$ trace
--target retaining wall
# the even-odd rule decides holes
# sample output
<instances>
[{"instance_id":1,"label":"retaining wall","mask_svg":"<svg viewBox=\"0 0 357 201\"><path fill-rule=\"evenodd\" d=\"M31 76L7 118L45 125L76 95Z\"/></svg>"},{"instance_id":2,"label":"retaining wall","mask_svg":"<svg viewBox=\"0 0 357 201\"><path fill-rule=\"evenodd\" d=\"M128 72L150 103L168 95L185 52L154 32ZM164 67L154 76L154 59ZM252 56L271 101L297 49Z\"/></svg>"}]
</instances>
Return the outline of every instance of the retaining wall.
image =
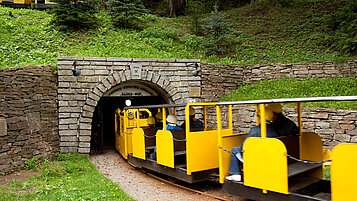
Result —
<instances>
[{"instance_id":1,"label":"retaining wall","mask_svg":"<svg viewBox=\"0 0 357 201\"><path fill-rule=\"evenodd\" d=\"M27 66L23 67L17 67L5 69L0 69L0 172L3 173L9 172L19 166L24 166L25 161L34 157L40 159L52 157L59 149L58 123L57 102L57 82L50 66Z\"/></svg>"}]
</instances>

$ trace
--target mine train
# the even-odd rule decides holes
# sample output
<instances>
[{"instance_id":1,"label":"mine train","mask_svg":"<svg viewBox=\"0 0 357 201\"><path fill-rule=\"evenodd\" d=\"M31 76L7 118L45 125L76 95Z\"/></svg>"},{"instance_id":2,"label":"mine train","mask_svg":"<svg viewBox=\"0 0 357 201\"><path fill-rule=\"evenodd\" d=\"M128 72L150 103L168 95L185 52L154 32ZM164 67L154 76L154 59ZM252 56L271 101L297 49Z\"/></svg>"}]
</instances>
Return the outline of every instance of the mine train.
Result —
<instances>
[{"instance_id":1,"label":"mine train","mask_svg":"<svg viewBox=\"0 0 357 201\"><path fill-rule=\"evenodd\" d=\"M296 98L260 100L208 103L171 104L144 106L135 106L127 107L122 110L117 110L115 116L116 148L123 157L130 163L138 167L150 170L190 183L201 182L211 180L214 176L222 185L223 190L231 194L255 200L329 200L338 201L357 200L357 144L349 143L343 143L335 146L329 158L325 156L322 141L316 133L303 131L307 126L303 127L304 122L309 116L309 110L302 111L302 104L309 102L332 101L357 101L357 96L339 96L333 97ZM299 131L298 135L270 138L266 137L265 111L264 106L270 103L280 103L289 107L295 114ZM238 128L246 126L243 119L250 115L245 112L239 112L250 108L252 115L249 116L254 120L255 112L261 116L261 137L251 137L246 140L243 147L243 180L239 182L232 181L225 179L228 174L231 156L229 152L232 147L240 146L248 132L240 132ZM167 114L175 114L186 122L190 121L190 107L194 108L200 115L204 128L200 129L190 129L190 124L186 123L183 130L166 130ZM162 113L162 127L148 127L148 118L157 114ZM330 180L323 180L324 163L330 158ZM153 153L156 154L156 159L152 158ZM313 132L314 128L308 128L308 130Z\"/></svg>"},{"instance_id":2,"label":"mine train","mask_svg":"<svg viewBox=\"0 0 357 201\"><path fill-rule=\"evenodd\" d=\"M0 0L0 5L15 8L22 8L41 9L46 9L52 6L56 5L56 3L54 3L49 0Z\"/></svg>"}]
</instances>

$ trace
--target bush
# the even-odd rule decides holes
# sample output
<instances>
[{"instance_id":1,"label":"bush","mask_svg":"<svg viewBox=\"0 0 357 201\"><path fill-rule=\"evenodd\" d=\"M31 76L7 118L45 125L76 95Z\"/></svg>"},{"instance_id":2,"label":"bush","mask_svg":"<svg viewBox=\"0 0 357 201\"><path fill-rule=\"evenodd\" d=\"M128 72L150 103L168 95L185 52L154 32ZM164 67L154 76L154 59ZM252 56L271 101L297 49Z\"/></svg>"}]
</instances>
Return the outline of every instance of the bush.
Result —
<instances>
[{"instance_id":1,"label":"bush","mask_svg":"<svg viewBox=\"0 0 357 201\"><path fill-rule=\"evenodd\" d=\"M231 34L233 31L232 27L229 21L225 19L224 15L218 12L216 7L216 11L212 13L212 15L204 21L203 30L206 34L205 35L208 39L203 45L205 46L206 50L206 55L211 56L209 55L228 56L225 54L229 54L233 51L235 43L235 36Z\"/></svg>"},{"instance_id":2,"label":"bush","mask_svg":"<svg viewBox=\"0 0 357 201\"><path fill-rule=\"evenodd\" d=\"M340 49L347 53L356 54L357 52L357 1L353 0L350 0L341 10L336 12L337 13L331 14L326 16L325 24L327 27L327 32L323 39L324 39L325 43L329 44L336 49Z\"/></svg>"},{"instance_id":3,"label":"bush","mask_svg":"<svg viewBox=\"0 0 357 201\"><path fill-rule=\"evenodd\" d=\"M77 30L86 29L92 28L97 22L95 15L96 11L93 5L96 2L91 2L88 0L78 1L80 0L51 0L56 3L60 4L49 11L54 14L53 18L51 22L54 25L60 30L63 31Z\"/></svg>"},{"instance_id":4,"label":"bush","mask_svg":"<svg viewBox=\"0 0 357 201\"><path fill-rule=\"evenodd\" d=\"M142 31L141 31L139 35L144 38L160 38L165 40L166 39L171 39L175 40L178 39L179 35L179 31L175 29L171 28L162 28L154 27L151 27L147 28Z\"/></svg>"},{"instance_id":5,"label":"bush","mask_svg":"<svg viewBox=\"0 0 357 201\"><path fill-rule=\"evenodd\" d=\"M108 0L107 5L109 10L108 13L110 17L111 15L113 25L120 28L135 28L135 29L140 27L138 23L141 21L139 17L147 13L147 11L144 6L142 2L142 0Z\"/></svg>"}]
</instances>

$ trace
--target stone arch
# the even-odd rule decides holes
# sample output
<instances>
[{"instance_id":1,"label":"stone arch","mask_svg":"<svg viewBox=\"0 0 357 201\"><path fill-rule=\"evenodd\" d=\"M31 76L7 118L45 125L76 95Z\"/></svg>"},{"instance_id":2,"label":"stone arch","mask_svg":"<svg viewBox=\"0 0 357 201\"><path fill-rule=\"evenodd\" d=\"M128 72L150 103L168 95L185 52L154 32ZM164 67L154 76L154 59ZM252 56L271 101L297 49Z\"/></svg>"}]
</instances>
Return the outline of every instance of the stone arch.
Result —
<instances>
[{"instance_id":1,"label":"stone arch","mask_svg":"<svg viewBox=\"0 0 357 201\"><path fill-rule=\"evenodd\" d=\"M133 79L130 70L123 70L109 75L104 79L100 82L88 93L84 104L81 109L81 113L78 119L78 138L79 142L78 147L78 153L88 154L90 153L91 131L91 125L94 111L101 97L109 90L113 87L121 83L129 81L146 81L151 83L157 86L167 93L168 97L171 101L176 93L175 87L171 83L167 77L154 72L144 71L142 73L142 79Z\"/></svg>"}]
</instances>

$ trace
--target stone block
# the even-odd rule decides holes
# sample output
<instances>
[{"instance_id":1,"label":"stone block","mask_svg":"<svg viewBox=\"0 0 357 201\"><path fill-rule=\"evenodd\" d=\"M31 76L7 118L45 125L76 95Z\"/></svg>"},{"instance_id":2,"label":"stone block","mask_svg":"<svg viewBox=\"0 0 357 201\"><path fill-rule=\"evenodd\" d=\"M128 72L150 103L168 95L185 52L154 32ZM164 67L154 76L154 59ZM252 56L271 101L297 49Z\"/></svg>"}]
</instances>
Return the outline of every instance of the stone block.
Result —
<instances>
[{"instance_id":1,"label":"stone block","mask_svg":"<svg viewBox=\"0 0 357 201\"><path fill-rule=\"evenodd\" d=\"M93 76L95 74L95 70L81 70L81 76Z\"/></svg>"},{"instance_id":2,"label":"stone block","mask_svg":"<svg viewBox=\"0 0 357 201\"><path fill-rule=\"evenodd\" d=\"M60 136L60 141L63 142L77 142L78 140L79 139L75 136Z\"/></svg>"},{"instance_id":3,"label":"stone block","mask_svg":"<svg viewBox=\"0 0 357 201\"><path fill-rule=\"evenodd\" d=\"M90 148L90 142L79 142L79 147L82 148Z\"/></svg>"},{"instance_id":4,"label":"stone block","mask_svg":"<svg viewBox=\"0 0 357 201\"><path fill-rule=\"evenodd\" d=\"M80 129L83 130L91 130L92 127L91 124L81 123L80 125Z\"/></svg>"},{"instance_id":5,"label":"stone block","mask_svg":"<svg viewBox=\"0 0 357 201\"><path fill-rule=\"evenodd\" d=\"M90 152L90 148L85 148L82 147L78 148L78 153L83 154L89 154Z\"/></svg>"},{"instance_id":6,"label":"stone block","mask_svg":"<svg viewBox=\"0 0 357 201\"><path fill-rule=\"evenodd\" d=\"M77 147L78 146L78 142L60 142L60 147Z\"/></svg>"},{"instance_id":7,"label":"stone block","mask_svg":"<svg viewBox=\"0 0 357 201\"><path fill-rule=\"evenodd\" d=\"M111 57L106 59L108 60L106 61L117 62L131 62L132 60L132 58L128 58L116 57Z\"/></svg>"},{"instance_id":8,"label":"stone block","mask_svg":"<svg viewBox=\"0 0 357 201\"><path fill-rule=\"evenodd\" d=\"M115 73L114 72L113 77L116 82L116 83L120 83L121 82L120 77L118 74L119 73Z\"/></svg>"},{"instance_id":9,"label":"stone block","mask_svg":"<svg viewBox=\"0 0 357 201\"><path fill-rule=\"evenodd\" d=\"M79 141L82 142L90 142L91 140L91 136L79 136Z\"/></svg>"},{"instance_id":10,"label":"stone block","mask_svg":"<svg viewBox=\"0 0 357 201\"><path fill-rule=\"evenodd\" d=\"M351 136L350 135L342 134L336 134L334 137L335 140L342 142L350 142Z\"/></svg>"},{"instance_id":11,"label":"stone block","mask_svg":"<svg viewBox=\"0 0 357 201\"><path fill-rule=\"evenodd\" d=\"M111 86L111 85L107 79L104 79L102 82L105 88L105 92L112 87Z\"/></svg>"},{"instance_id":12,"label":"stone block","mask_svg":"<svg viewBox=\"0 0 357 201\"><path fill-rule=\"evenodd\" d=\"M80 136L91 136L91 130L80 130Z\"/></svg>"},{"instance_id":13,"label":"stone block","mask_svg":"<svg viewBox=\"0 0 357 201\"><path fill-rule=\"evenodd\" d=\"M84 105L83 107L83 111L84 110L91 112L94 112L95 108L94 106L86 105Z\"/></svg>"},{"instance_id":14,"label":"stone block","mask_svg":"<svg viewBox=\"0 0 357 201\"><path fill-rule=\"evenodd\" d=\"M77 130L59 130L59 136L77 136L78 132Z\"/></svg>"},{"instance_id":15,"label":"stone block","mask_svg":"<svg viewBox=\"0 0 357 201\"><path fill-rule=\"evenodd\" d=\"M7 122L5 118L0 118L0 136L5 136L9 135L7 133Z\"/></svg>"},{"instance_id":16,"label":"stone block","mask_svg":"<svg viewBox=\"0 0 357 201\"><path fill-rule=\"evenodd\" d=\"M77 147L60 147L61 154L62 153L77 153L78 149Z\"/></svg>"},{"instance_id":17,"label":"stone block","mask_svg":"<svg viewBox=\"0 0 357 201\"><path fill-rule=\"evenodd\" d=\"M107 70L95 70L95 75L106 75L104 76L109 75L109 72L111 71Z\"/></svg>"}]
</instances>

